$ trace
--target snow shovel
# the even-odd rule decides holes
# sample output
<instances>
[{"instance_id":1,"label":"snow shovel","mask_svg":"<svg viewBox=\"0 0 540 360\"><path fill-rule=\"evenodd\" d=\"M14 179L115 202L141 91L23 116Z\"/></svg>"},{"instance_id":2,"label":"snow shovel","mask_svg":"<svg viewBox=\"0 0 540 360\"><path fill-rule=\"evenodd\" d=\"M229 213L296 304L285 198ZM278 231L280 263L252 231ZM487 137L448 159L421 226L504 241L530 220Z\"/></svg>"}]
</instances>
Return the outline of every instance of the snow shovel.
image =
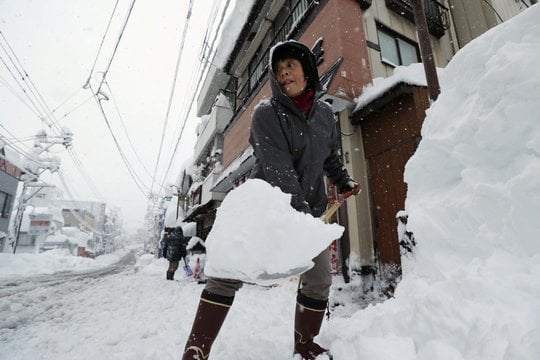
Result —
<instances>
[{"instance_id":1,"label":"snow shovel","mask_svg":"<svg viewBox=\"0 0 540 360\"><path fill-rule=\"evenodd\" d=\"M326 211L322 214L320 218L324 223L328 223L332 217L342 204L351 196L355 194L359 194L361 190L359 183L354 189L346 193L342 194L333 195L330 200ZM286 273L275 273L271 274L265 273L257 275L257 279L265 282L270 282L274 280L281 279L294 276L299 275L310 269L312 265L311 266L292 269Z\"/></svg>"},{"instance_id":2,"label":"snow shovel","mask_svg":"<svg viewBox=\"0 0 540 360\"><path fill-rule=\"evenodd\" d=\"M187 277L191 277L193 276L193 272L191 268L188 264L184 256L183 260L185 265L184 266L184 270L186 274Z\"/></svg>"}]
</instances>

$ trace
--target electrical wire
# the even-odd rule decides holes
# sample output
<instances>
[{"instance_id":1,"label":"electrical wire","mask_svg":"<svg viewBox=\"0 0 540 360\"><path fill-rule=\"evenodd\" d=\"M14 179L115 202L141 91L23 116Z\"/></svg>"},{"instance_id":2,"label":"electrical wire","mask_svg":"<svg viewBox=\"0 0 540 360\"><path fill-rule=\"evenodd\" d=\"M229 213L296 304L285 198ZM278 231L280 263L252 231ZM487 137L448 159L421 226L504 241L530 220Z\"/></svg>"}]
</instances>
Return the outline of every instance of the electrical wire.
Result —
<instances>
[{"instance_id":1,"label":"electrical wire","mask_svg":"<svg viewBox=\"0 0 540 360\"><path fill-rule=\"evenodd\" d=\"M0 81L12 94L37 117L41 120L41 117L38 111L26 102L8 83L4 78L0 77Z\"/></svg>"},{"instance_id":2,"label":"electrical wire","mask_svg":"<svg viewBox=\"0 0 540 360\"><path fill-rule=\"evenodd\" d=\"M489 6L493 11L496 15L502 24L502 22L504 22L503 18L500 15L495 8L490 2L491 1L483 0L485 4Z\"/></svg>"},{"instance_id":3,"label":"electrical wire","mask_svg":"<svg viewBox=\"0 0 540 360\"><path fill-rule=\"evenodd\" d=\"M107 67L103 73L102 79L97 89L96 95L99 94L99 93L109 71L116 54L117 51L121 40L125 31L134 6L136 1L137 0L132 0L132 2L127 15L125 19L120 33L117 40L112 54L108 64Z\"/></svg>"},{"instance_id":4,"label":"electrical wire","mask_svg":"<svg viewBox=\"0 0 540 360\"><path fill-rule=\"evenodd\" d=\"M110 18L106 27L106 29L101 41L100 45L93 64L91 69L87 80L83 88L87 88L89 84L94 70L96 65L103 46L104 42L109 30L119 2L119 0L117 0L115 4Z\"/></svg>"},{"instance_id":5,"label":"electrical wire","mask_svg":"<svg viewBox=\"0 0 540 360\"><path fill-rule=\"evenodd\" d=\"M74 112L85 105L86 104L91 100L93 99L93 95L90 95L88 98L81 103L77 105L73 108L67 112L62 115L61 119L65 119L66 118Z\"/></svg>"},{"instance_id":6,"label":"electrical wire","mask_svg":"<svg viewBox=\"0 0 540 360\"><path fill-rule=\"evenodd\" d=\"M133 143L120 111L117 103L113 94L112 88L110 86L106 81L105 84L106 85L109 92L110 98L115 108L121 124L129 144L139 163L145 172L149 177L152 180L152 176L149 170L147 169L139 155Z\"/></svg>"},{"instance_id":7,"label":"electrical wire","mask_svg":"<svg viewBox=\"0 0 540 360\"><path fill-rule=\"evenodd\" d=\"M154 186L161 155L169 116L175 92L178 74L183 52L185 40L189 25L191 17L192 12L193 0L190 0L188 7L187 13L181 40L175 68L172 86L169 97L165 118L163 125L159 148L156 163L154 169L154 173L152 183L150 189L150 193L152 193Z\"/></svg>"},{"instance_id":8,"label":"electrical wire","mask_svg":"<svg viewBox=\"0 0 540 360\"><path fill-rule=\"evenodd\" d=\"M44 99L40 93L32 80L17 56L4 34L0 30L0 35L6 44L10 52L5 50L4 46L0 44L0 45L19 74L23 82L27 83L29 89L32 94L35 98L38 105L44 110L43 114L44 114L42 121L46 121L51 116L51 112ZM50 128L55 128L57 135L61 135L61 129L57 122L56 123L54 119L50 119L48 124ZM12 59L12 55L16 62Z\"/></svg>"},{"instance_id":9,"label":"electrical wire","mask_svg":"<svg viewBox=\"0 0 540 360\"><path fill-rule=\"evenodd\" d=\"M36 161L36 156L32 154L31 154L24 150L16 143L7 139L4 135L0 134L0 138L16 152L20 155L34 163L38 165L42 165L43 163L37 159ZM14 135L4 126L0 124L0 127L4 129L10 136L14 137ZM27 145L23 144L21 145L25 146ZM30 147L28 150L31 151Z\"/></svg>"},{"instance_id":10,"label":"electrical wire","mask_svg":"<svg viewBox=\"0 0 540 360\"><path fill-rule=\"evenodd\" d=\"M149 192L143 181L137 175L127 157L122 149L118 140L113 130L103 107L99 98L97 94L93 89L91 85L88 85L94 94L94 97L104 120L111 135L122 160L124 163L132 179L137 187L145 197L149 197Z\"/></svg>"},{"instance_id":11,"label":"electrical wire","mask_svg":"<svg viewBox=\"0 0 540 360\"><path fill-rule=\"evenodd\" d=\"M41 121L45 121L45 117L41 114L41 110L39 108L36 104L34 100L28 93L24 86L19 82L19 80L7 63L4 58L0 54L0 60L4 65L12 77L23 93L29 101L33 108L34 109L30 109L36 114Z\"/></svg>"},{"instance_id":12,"label":"electrical wire","mask_svg":"<svg viewBox=\"0 0 540 360\"><path fill-rule=\"evenodd\" d=\"M193 105L196 94L198 93L202 84L202 78L210 62L208 58L203 69L200 73L199 79L198 79L195 91L192 92L192 95L189 101L189 105L188 110L184 112L184 117L181 123L182 123L181 129L174 148L173 153L171 157L164 176L163 179L162 184L164 184L171 168L179 146L179 144L182 138L189 114ZM211 46L213 47L217 38L225 17L230 2L231 1L227 0L223 11Z\"/></svg>"},{"instance_id":13,"label":"electrical wire","mask_svg":"<svg viewBox=\"0 0 540 360\"><path fill-rule=\"evenodd\" d=\"M70 95L63 101L57 106L56 107L52 109L51 113L56 113L57 110L70 100L76 95L77 95L79 91L83 90L84 89L80 87Z\"/></svg>"},{"instance_id":14,"label":"electrical wire","mask_svg":"<svg viewBox=\"0 0 540 360\"><path fill-rule=\"evenodd\" d=\"M54 111L51 111L43 97L28 74L18 57L6 38L0 31L2 38L11 52L9 54L3 45L2 48L6 53L11 61L12 64L26 83L25 78L28 79L29 88L35 99L31 98L23 87L21 87L31 102L35 106L37 113L35 113L40 120L46 123L48 127L56 131L56 135L60 137L64 137L64 135L59 124L54 115ZM80 173L83 179L94 193L97 197L101 197L97 188L85 169L77 154L73 148L69 148L68 152L77 169ZM37 162L29 155L18 149L20 154L42 166L42 162ZM3 60L9 72L13 75L11 70ZM36 106L35 101L40 104L41 110ZM68 99L73 97L76 93L73 93ZM47 118L49 118L50 123L47 123ZM12 57L13 57L18 62L13 61ZM43 109L46 115L43 115L42 111ZM77 108L83 105L81 103ZM20 83L16 80L18 84Z\"/></svg>"},{"instance_id":15,"label":"electrical wire","mask_svg":"<svg viewBox=\"0 0 540 360\"><path fill-rule=\"evenodd\" d=\"M81 223L95 234L102 236L108 236L113 235L118 233L118 230L110 233L106 233L94 228L93 226L89 224L74 211L68 208L67 210ZM70 201L73 204L78 204L74 197L61 171L58 171L57 174L65 190L69 197L69 199L64 199L61 195L60 197L64 200Z\"/></svg>"}]
</instances>

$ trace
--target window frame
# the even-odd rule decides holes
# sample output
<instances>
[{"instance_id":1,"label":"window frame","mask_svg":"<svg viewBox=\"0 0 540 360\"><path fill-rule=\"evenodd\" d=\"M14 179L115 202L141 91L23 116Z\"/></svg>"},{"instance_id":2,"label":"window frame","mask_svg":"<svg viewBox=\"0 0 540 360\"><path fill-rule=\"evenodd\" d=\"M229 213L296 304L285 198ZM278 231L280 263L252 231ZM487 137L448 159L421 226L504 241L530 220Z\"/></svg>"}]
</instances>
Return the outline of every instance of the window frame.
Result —
<instances>
[{"instance_id":1,"label":"window frame","mask_svg":"<svg viewBox=\"0 0 540 360\"><path fill-rule=\"evenodd\" d=\"M10 194L0 190L0 194L4 197L3 201L0 205L0 218L5 218L3 219L9 218L13 196Z\"/></svg>"},{"instance_id":2,"label":"window frame","mask_svg":"<svg viewBox=\"0 0 540 360\"><path fill-rule=\"evenodd\" d=\"M380 55L381 58L381 62L389 66L395 67L400 66L406 66L411 64L404 64L403 61L402 50L400 46L400 41L406 44L410 45L414 48L416 53L417 63L421 63L422 62L418 43L387 27L377 22L377 37ZM381 33L392 38L393 38L394 49L396 50L398 58L398 62L399 63L395 64L389 60L385 60L383 56L383 47L381 44Z\"/></svg>"}]
</instances>

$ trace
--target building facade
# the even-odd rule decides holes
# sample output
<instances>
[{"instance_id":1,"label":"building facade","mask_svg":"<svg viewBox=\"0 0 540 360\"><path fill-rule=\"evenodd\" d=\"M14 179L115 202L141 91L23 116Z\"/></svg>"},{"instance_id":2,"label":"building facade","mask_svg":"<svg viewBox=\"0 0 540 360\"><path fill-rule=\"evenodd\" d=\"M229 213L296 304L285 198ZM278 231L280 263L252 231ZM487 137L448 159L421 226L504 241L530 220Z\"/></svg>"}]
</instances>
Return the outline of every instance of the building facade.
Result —
<instances>
[{"instance_id":1,"label":"building facade","mask_svg":"<svg viewBox=\"0 0 540 360\"><path fill-rule=\"evenodd\" d=\"M203 115L215 111L211 101L221 93L228 99L232 112L223 118L222 148L217 147L221 157L221 173L214 178L211 191L224 195L247 178L254 163L252 151L248 141L252 113L258 102L271 95L267 72L270 48L275 44L286 39L295 39L311 47L318 59L318 68L322 83L326 85L327 93L324 98L333 108L342 137L342 153L343 161L352 177L362 185L364 191L340 210L336 220L347 228L339 246L344 269L350 264L353 269L365 273L378 272L391 279L399 278L401 267L396 215L404 208L406 185L403 181L404 167L420 140L420 130L429 102L426 87L398 84L380 97L360 108L355 106L355 100L375 78L392 76L395 68L421 62L419 43L410 0L276 0L272 1L255 1L226 63L222 68L211 71L205 80L198 101L198 114ZM460 48L492 27L525 9L534 2L470 0L423 0L433 57L436 67L444 68ZM205 218L205 227L211 226L212 218Z\"/></svg>"},{"instance_id":2,"label":"building facade","mask_svg":"<svg viewBox=\"0 0 540 360\"><path fill-rule=\"evenodd\" d=\"M19 182L24 172L21 165L16 165L19 161L13 161L10 156L9 151L5 146L0 147L0 252L3 251L8 242L9 232L9 226L12 219L13 208Z\"/></svg>"}]
</instances>

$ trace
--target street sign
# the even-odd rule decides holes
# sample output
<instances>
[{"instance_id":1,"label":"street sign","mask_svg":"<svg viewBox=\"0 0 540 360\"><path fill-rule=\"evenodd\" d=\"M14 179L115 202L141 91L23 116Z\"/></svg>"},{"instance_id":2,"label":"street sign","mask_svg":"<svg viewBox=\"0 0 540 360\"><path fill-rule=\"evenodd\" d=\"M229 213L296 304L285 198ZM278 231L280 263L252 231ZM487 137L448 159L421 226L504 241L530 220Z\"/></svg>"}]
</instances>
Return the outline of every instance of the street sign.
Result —
<instances>
[{"instance_id":1,"label":"street sign","mask_svg":"<svg viewBox=\"0 0 540 360\"><path fill-rule=\"evenodd\" d=\"M49 230L52 218L52 214L37 214L33 215L30 215L31 218L28 233L30 235L38 235L47 234Z\"/></svg>"}]
</instances>

